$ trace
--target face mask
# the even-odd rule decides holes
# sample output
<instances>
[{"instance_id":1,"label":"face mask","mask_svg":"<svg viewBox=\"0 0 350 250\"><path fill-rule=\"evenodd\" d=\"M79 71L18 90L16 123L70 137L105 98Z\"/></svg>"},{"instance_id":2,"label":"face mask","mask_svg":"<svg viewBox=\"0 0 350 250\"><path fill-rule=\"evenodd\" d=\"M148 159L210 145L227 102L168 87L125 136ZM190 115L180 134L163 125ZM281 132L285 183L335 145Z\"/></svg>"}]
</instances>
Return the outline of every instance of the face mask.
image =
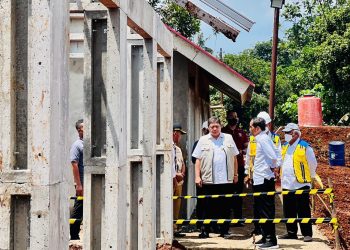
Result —
<instances>
[{"instance_id":1,"label":"face mask","mask_svg":"<svg viewBox=\"0 0 350 250\"><path fill-rule=\"evenodd\" d=\"M288 142L291 140L292 140L293 136L289 134L285 134L285 141Z\"/></svg>"},{"instance_id":2,"label":"face mask","mask_svg":"<svg viewBox=\"0 0 350 250\"><path fill-rule=\"evenodd\" d=\"M231 125L232 126L237 124L238 120L234 118L229 119L227 120L229 125Z\"/></svg>"}]
</instances>

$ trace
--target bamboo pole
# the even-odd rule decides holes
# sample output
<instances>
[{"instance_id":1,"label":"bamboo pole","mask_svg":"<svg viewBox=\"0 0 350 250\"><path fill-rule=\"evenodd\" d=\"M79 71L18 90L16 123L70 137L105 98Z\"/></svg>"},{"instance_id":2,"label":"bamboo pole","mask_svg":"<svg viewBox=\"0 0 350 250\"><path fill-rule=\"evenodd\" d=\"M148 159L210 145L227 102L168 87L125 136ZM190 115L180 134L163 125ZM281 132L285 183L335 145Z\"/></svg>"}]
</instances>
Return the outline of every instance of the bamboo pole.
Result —
<instances>
[{"instance_id":1,"label":"bamboo pole","mask_svg":"<svg viewBox=\"0 0 350 250\"><path fill-rule=\"evenodd\" d=\"M337 224L335 225L334 226L335 242L336 246L335 247L336 250L340 250L341 248L340 241L339 232ZM330 203L331 207L331 212L332 218L336 218L336 212L335 203L333 199L332 200ZM333 189L333 186L332 182L329 177L328 179L328 183L329 187Z\"/></svg>"}]
</instances>

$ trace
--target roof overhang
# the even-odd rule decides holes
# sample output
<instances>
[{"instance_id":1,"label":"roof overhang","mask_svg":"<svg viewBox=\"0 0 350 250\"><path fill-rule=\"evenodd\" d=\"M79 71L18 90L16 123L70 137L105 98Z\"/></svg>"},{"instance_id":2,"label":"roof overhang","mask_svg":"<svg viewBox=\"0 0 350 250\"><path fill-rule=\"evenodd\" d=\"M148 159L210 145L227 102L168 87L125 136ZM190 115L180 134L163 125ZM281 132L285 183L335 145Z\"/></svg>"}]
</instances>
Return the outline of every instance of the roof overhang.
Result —
<instances>
[{"instance_id":1,"label":"roof overhang","mask_svg":"<svg viewBox=\"0 0 350 250\"><path fill-rule=\"evenodd\" d=\"M211 85L225 94L234 100L243 104L250 101L252 96L253 91L255 86L254 83L247 79L243 76L219 60L215 57L174 30L169 27L168 28L174 35L174 50L178 52L199 66L203 69L208 73L208 78Z\"/></svg>"}]
</instances>

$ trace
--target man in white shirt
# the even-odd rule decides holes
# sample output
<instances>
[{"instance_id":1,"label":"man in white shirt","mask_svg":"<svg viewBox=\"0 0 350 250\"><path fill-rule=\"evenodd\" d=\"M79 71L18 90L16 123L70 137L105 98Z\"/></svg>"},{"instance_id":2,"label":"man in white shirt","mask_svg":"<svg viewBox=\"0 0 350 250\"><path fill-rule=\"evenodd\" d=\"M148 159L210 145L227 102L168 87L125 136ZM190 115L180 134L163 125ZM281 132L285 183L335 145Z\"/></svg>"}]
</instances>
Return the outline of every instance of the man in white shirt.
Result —
<instances>
[{"instance_id":1,"label":"man in white shirt","mask_svg":"<svg viewBox=\"0 0 350 250\"><path fill-rule=\"evenodd\" d=\"M199 141L192 155L192 156L196 158L195 169L195 182L197 186L197 195L202 195L225 194L233 188L233 183L238 183L238 166L236 157L239 153L231 135L223 133L221 133L221 125L220 120L216 117L212 117L208 119L209 134L202 136ZM205 199L203 206L203 210L200 219L227 219L230 215L230 203L224 198L217 198L215 199ZM229 224L220 225L220 236L226 238L230 238L229 229ZM209 236L210 227L207 225L203 227L199 238L208 238Z\"/></svg>"},{"instance_id":2,"label":"man in white shirt","mask_svg":"<svg viewBox=\"0 0 350 250\"><path fill-rule=\"evenodd\" d=\"M275 191L275 179L274 168L276 168L278 156L276 154L276 150L270 137L265 132L266 125L264 118L253 118L250 123L250 132L255 137L256 145L256 151L253 165L253 169L250 169L249 164L250 161L248 153L247 156L246 172L248 175L245 179L245 183L253 182L253 192L266 192ZM275 219L275 207L274 196L263 195L254 197L254 207L255 211L254 215L256 219L264 218L271 219ZM255 243L261 249L274 249L278 248L275 230L275 224L269 223L261 224L262 239ZM252 176L248 174L248 171L252 171ZM248 151L250 146L248 145Z\"/></svg>"},{"instance_id":3,"label":"man in white shirt","mask_svg":"<svg viewBox=\"0 0 350 250\"><path fill-rule=\"evenodd\" d=\"M282 148L283 163L281 168L282 174L281 179L281 183L283 190L310 190L312 181L316 174L317 162L313 150L308 143L300 139L301 133L298 124L290 123L282 130L285 134L285 143ZM311 213L309 203L309 194L295 195L293 194L283 195L283 205L285 218L311 218ZM297 234L298 228L296 223L291 224L286 224L287 234L278 237L280 239L298 239ZM308 242L312 241L312 228L311 224L303 224L300 224L302 234L304 237L304 242Z\"/></svg>"}]
</instances>

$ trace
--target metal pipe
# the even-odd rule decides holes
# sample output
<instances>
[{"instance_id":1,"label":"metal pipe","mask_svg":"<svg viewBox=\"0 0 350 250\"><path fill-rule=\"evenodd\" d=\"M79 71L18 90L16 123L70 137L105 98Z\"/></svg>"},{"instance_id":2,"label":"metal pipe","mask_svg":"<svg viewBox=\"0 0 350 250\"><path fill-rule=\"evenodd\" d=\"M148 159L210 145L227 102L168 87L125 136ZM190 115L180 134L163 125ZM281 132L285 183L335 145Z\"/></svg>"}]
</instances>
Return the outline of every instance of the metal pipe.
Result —
<instances>
[{"instance_id":1,"label":"metal pipe","mask_svg":"<svg viewBox=\"0 0 350 250\"><path fill-rule=\"evenodd\" d=\"M274 121L274 117L275 97L275 91L276 77L277 57L278 37L279 16L279 9L275 7L274 16L273 39L272 49L272 53L271 74L270 90L269 105L269 114L271 118L271 131L273 131Z\"/></svg>"}]
</instances>

